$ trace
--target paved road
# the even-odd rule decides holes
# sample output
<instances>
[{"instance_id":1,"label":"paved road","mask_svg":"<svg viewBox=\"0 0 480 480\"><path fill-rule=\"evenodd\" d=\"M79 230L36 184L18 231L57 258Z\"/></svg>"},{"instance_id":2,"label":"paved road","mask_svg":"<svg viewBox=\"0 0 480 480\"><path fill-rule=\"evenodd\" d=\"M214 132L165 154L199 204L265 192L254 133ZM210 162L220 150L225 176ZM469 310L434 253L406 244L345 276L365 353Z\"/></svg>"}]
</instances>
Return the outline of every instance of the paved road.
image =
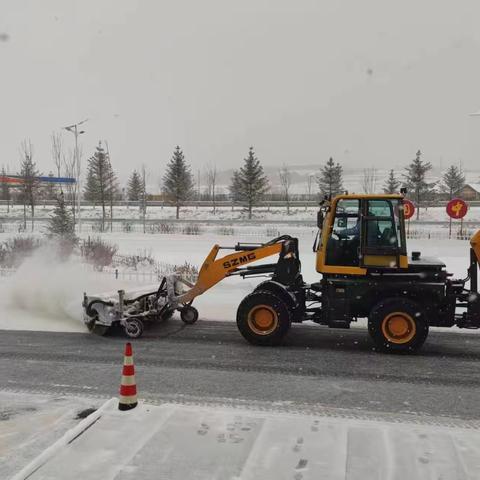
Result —
<instances>
[{"instance_id":1,"label":"paved road","mask_svg":"<svg viewBox=\"0 0 480 480\"><path fill-rule=\"evenodd\" d=\"M233 323L201 321L192 326L186 326L175 319L148 330L143 338L133 343L139 396L154 402L170 400L192 403L228 403L293 411L325 411L339 409L368 416L370 412L385 418L416 414L421 416L450 417L455 422L480 420L479 388L480 384L480 335L432 332L421 353L414 355L388 355L375 353L364 329L332 330L321 327L298 325L293 327L283 347L271 348L252 347L242 339ZM12 331L0 331L0 384L4 389L104 396L114 396L118 389L125 339L121 335L100 337L89 334Z\"/></svg>"}]
</instances>

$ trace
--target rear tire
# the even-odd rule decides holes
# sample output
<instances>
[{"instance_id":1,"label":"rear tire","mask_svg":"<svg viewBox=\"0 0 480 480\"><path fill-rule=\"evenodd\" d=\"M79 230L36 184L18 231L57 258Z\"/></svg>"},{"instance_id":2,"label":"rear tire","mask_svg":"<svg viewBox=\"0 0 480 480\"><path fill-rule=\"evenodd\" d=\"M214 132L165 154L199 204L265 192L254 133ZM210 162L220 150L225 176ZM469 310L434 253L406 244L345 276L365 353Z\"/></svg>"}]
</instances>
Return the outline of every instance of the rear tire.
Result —
<instances>
[{"instance_id":1,"label":"rear tire","mask_svg":"<svg viewBox=\"0 0 480 480\"><path fill-rule=\"evenodd\" d=\"M428 336L429 326L424 310L418 303L406 298L391 298L380 302L373 308L369 316L368 323L368 327L369 333L375 344L378 350L385 352L399 353L406 352L415 352L422 346Z\"/></svg>"},{"instance_id":2,"label":"rear tire","mask_svg":"<svg viewBox=\"0 0 480 480\"><path fill-rule=\"evenodd\" d=\"M252 344L263 346L270 346L279 345L290 328L291 324L291 318L289 310L286 304L282 299L268 291L255 291L243 299L238 308L237 313L237 326L240 332L245 339Z\"/></svg>"}]
</instances>

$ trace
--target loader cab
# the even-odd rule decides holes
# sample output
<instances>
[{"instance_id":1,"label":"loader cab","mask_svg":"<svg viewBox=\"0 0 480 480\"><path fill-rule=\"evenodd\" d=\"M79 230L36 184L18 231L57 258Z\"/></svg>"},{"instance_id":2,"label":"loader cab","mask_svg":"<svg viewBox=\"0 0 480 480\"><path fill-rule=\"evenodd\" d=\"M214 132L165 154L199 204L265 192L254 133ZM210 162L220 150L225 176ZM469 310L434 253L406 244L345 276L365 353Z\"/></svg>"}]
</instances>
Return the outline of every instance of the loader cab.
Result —
<instances>
[{"instance_id":1,"label":"loader cab","mask_svg":"<svg viewBox=\"0 0 480 480\"><path fill-rule=\"evenodd\" d=\"M319 273L365 275L370 270L401 269L408 268L403 210L403 197L399 195L341 195L322 205L323 223L321 227L320 238L316 253L316 268Z\"/></svg>"}]
</instances>

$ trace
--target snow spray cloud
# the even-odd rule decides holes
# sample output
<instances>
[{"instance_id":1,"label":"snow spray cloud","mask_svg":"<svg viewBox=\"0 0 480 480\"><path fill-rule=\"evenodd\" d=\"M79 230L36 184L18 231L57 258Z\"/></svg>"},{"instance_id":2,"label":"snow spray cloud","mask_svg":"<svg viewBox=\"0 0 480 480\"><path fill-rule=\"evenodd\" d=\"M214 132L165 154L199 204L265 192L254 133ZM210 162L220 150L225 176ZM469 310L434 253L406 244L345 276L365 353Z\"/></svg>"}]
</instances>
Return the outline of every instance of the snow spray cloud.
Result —
<instances>
[{"instance_id":1,"label":"snow spray cloud","mask_svg":"<svg viewBox=\"0 0 480 480\"><path fill-rule=\"evenodd\" d=\"M46 245L41 247L30 257L23 262L14 275L4 280L0 293L0 308L10 312L21 311L28 312L31 318L32 328L38 327L50 320L58 325L60 321L70 324L74 323L81 327L82 310L81 305L83 292L102 291L113 287L115 280L103 278L91 271L75 257L62 261L55 245Z\"/></svg>"}]
</instances>

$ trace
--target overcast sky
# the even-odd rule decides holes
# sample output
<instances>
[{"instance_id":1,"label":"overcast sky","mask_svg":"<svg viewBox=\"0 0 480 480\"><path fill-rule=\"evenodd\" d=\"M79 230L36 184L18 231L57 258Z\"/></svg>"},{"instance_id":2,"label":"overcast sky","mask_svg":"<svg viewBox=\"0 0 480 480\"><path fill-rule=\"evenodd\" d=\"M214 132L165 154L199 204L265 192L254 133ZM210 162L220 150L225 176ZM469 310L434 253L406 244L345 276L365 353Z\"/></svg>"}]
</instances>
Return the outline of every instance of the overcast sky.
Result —
<instances>
[{"instance_id":1,"label":"overcast sky","mask_svg":"<svg viewBox=\"0 0 480 480\"><path fill-rule=\"evenodd\" d=\"M419 147L435 166L461 161L466 168L480 168L480 117L469 117L469 113L480 110L480 2L476 0L348 0L240 0L149 1L145 0L0 0L0 163L17 170L19 143L30 137L35 147L35 159L44 173L53 169L50 151L50 132L89 117L81 140L86 159L100 139L108 139L113 162L123 178L143 161L152 175L159 177L176 144L180 145L195 170L206 162L215 162L220 169L238 166L252 144L265 165L322 163L331 155L346 166L402 166L412 158ZM71 146L74 137L66 132L65 141Z\"/></svg>"}]
</instances>

